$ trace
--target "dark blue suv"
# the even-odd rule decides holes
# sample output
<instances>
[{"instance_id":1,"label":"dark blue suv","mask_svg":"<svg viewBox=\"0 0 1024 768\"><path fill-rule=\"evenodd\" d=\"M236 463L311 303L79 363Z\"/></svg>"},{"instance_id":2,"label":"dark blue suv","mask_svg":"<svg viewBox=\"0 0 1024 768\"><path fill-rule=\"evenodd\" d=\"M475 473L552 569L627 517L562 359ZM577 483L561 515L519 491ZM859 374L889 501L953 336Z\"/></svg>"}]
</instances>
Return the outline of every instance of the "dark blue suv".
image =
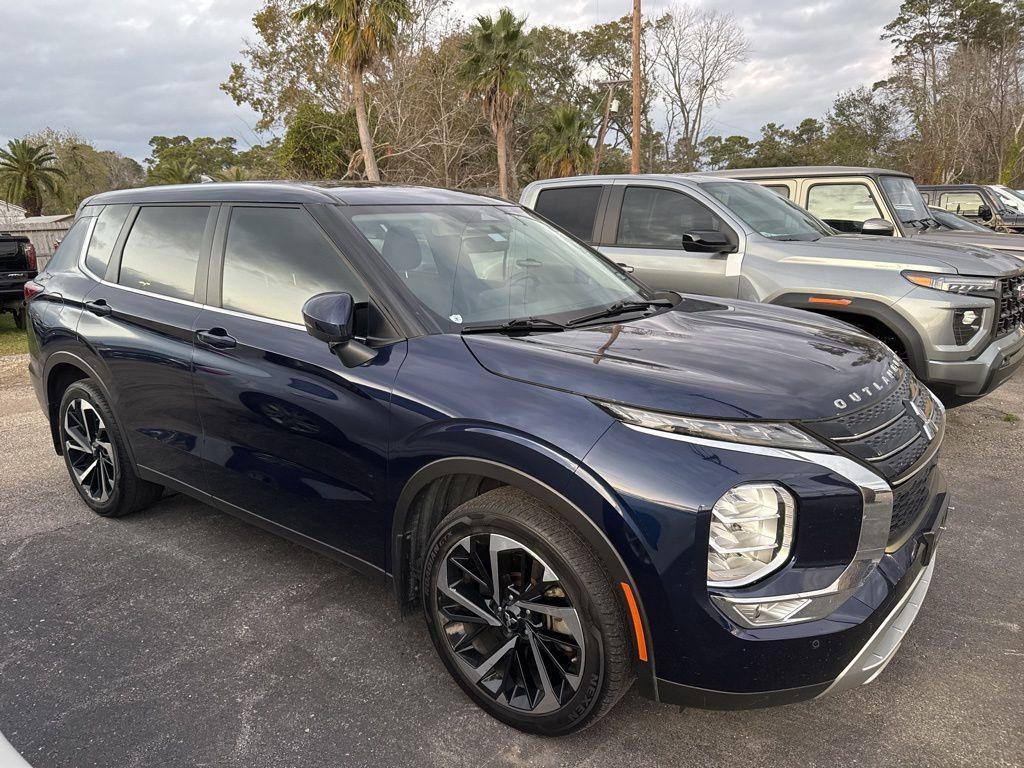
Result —
<instances>
[{"instance_id":1,"label":"dark blue suv","mask_svg":"<svg viewBox=\"0 0 1024 768\"><path fill-rule=\"evenodd\" d=\"M720 708L761 706L805 699L870 681L892 657L927 592L948 500L937 459L945 411L889 349L845 324L795 310L650 291L601 255L529 212L507 202L440 190L378 186L332 188L283 184L211 184L113 192L86 200L54 259L28 288L32 379L74 484L85 503L101 516L120 516L155 502L165 489L183 492L389 582L402 606L421 606L438 654L466 693L493 716L526 731L555 735L581 728L606 713L632 684L659 701Z\"/></svg>"}]
</instances>

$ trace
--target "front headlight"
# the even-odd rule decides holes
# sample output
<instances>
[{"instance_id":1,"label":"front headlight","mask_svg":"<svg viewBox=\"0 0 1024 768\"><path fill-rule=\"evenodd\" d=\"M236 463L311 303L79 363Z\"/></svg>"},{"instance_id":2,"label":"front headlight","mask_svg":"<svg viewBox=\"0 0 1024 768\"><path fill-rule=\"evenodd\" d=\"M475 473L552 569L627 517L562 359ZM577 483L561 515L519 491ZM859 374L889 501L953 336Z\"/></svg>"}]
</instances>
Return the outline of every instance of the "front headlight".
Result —
<instances>
[{"instance_id":1,"label":"front headlight","mask_svg":"<svg viewBox=\"0 0 1024 768\"><path fill-rule=\"evenodd\" d=\"M604 402L596 402L600 407L624 423L649 429L687 435L704 439L788 449L822 452L830 452L829 448L797 428L786 423L739 422L707 420L652 411Z\"/></svg>"},{"instance_id":2,"label":"front headlight","mask_svg":"<svg viewBox=\"0 0 1024 768\"><path fill-rule=\"evenodd\" d=\"M749 484L735 487L724 494L713 507L709 536L707 582L711 587L736 587L749 584L780 568L789 557L795 524L796 504L790 492L776 484Z\"/></svg>"},{"instance_id":3,"label":"front headlight","mask_svg":"<svg viewBox=\"0 0 1024 768\"><path fill-rule=\"evenodd\" d=\"M905 279L918 286L954 293L968 295L994 295L998 287L998 278L974 277L937 273L906 271L901 274Z\"/></svg>"}]
</instances>

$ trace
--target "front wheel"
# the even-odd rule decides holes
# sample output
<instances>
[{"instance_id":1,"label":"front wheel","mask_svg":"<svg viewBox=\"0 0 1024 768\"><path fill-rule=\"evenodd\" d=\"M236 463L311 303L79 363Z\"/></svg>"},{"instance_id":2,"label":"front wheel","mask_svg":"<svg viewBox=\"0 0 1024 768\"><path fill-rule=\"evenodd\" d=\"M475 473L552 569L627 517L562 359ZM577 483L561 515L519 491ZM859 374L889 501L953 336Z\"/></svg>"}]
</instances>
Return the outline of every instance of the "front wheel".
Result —
<instances>
[{"instance_id":1,"label":"front wheel","mask_svg":"<svg viewBox=\"0 0 1024 768\"><path fill-rule=\"evenodd\" d=\"M125 442L108 403L98 388L89 380L72 383L63 395L59 410L59 433L63 456L74 486L85 503L97 514L108 517L119 517L148 506L160 498L163 488L138 477L129 458Z\"/></svg>"},{"instance_id":2,"label":"front wheel","mask_svg":"<svg viewBox=\"0 0 1024 768\"><path fill-rule=\"evenodd\" d=\"M589 547L563 519L522 491L503 487L472 500L455 509L441 522L426 552L422 583L425 618L434 643L447 668L470 697L492 716L523 731L553 736L581 730L608 712L633 682L623 613L612 583Z\"/></svg>"}]
</instances>

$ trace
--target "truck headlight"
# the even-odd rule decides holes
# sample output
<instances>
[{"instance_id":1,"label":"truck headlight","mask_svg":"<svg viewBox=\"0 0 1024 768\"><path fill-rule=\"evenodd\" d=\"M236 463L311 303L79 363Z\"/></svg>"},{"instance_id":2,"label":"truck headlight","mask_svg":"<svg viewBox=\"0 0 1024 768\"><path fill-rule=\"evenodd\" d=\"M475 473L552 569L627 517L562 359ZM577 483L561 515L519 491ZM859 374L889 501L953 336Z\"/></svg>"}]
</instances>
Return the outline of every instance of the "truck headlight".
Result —
<instances>
[{"instance_id":1,"label":"truck headlight","mask_svg":"<svg viewBox=\"0 0 1024 768\"><path fill-rule=\"evenodd\" d=\"M801 430L787 423L750 422L709 420L652 411L612 403L593 401L600 407L624 423L648 429L686 435L703 439L787 449L821 452L830 452L830 449Z\"/></svg>"},{"instance_id":2,"label":"truck headlight","mask_svg":"<svg viewBox=\"0 0 1024 768\"><path fill-rule=\"evenodd\" d=\"M714 587L735 587L747 585L767 575L781 567L789 557L795 524L795 501L789 491L777 484L748 484L735 487L724 494L713 507L709 539L707 577L708 585Z\"/></svg>"},{"instance_id":3,"label":"truck headlight","mask_svg":"<svg viewBox=\"0 0 1024 768\"><path fill-rule=\"evenodd\" d=\"M968 295L995 296L998 286L998 279L987 277L974 277L939 273L904 271L902 274L905 279L914 284L923 287L954 293Z\"/></svg>"}]
</instances>

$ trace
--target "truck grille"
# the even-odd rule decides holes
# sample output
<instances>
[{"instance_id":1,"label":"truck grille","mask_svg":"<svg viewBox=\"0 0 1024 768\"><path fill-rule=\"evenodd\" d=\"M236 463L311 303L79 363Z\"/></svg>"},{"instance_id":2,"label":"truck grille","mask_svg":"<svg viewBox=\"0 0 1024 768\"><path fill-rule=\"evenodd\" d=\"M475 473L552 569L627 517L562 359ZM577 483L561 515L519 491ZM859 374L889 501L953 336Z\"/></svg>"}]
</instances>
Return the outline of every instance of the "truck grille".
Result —
<instances>
[{"instance_id":1,"label":"truck grille","mask_svg":"<svg viewBox=\"0 0 1024 768\"><path fill-rule=\"evenodd\" d=\"M899 540L910 526L918 520L929 498L930 481L944 426L944 410L907 368L901 367L896 387L881 400L850 413L832 419L804 424L808 429L838 445L841 449L868 463L894 487L894 506L889 543Z\"/></svg>"},{"instance_id":2,"label":"truck grille","mask_svg":"<svg viewBox=\"0 0 1024 768\"><path fill-rule=\"evenodd\" d=\"M1017 330L1024 322L1024 274L1002 279L1000 283L1000 299L995 333L997 337L1002 337Z\"/></svg>"}]
</instances>

